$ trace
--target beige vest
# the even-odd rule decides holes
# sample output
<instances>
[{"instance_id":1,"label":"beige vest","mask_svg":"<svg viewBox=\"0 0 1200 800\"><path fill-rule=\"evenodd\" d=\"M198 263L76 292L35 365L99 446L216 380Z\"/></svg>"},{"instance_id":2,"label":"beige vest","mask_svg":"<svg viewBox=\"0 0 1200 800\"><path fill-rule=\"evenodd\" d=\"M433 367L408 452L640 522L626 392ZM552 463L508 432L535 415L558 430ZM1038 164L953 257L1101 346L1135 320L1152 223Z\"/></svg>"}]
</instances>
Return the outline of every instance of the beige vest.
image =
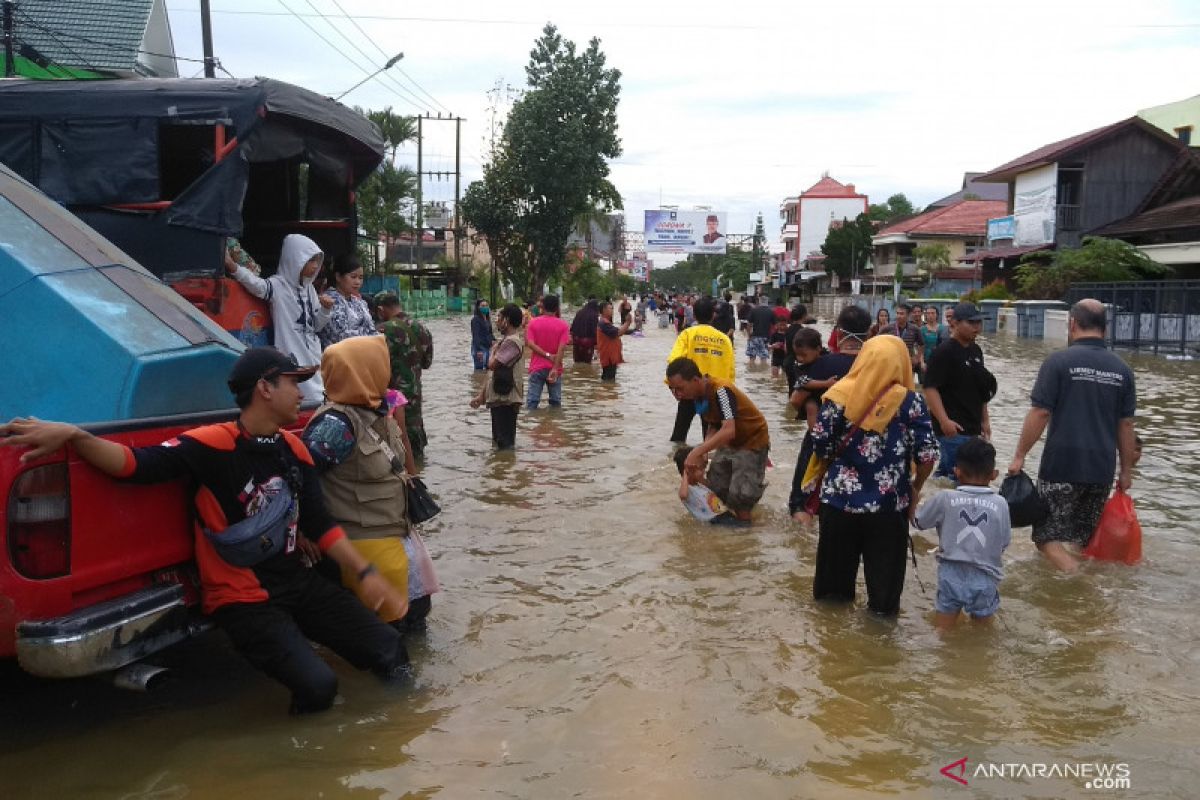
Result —
<instances>
[{"instance_id":1,"label":"beige vest","mask_svg":"<svg viewBox=\"0 0 1200 800\"><path fill-rule=\"evenodd\" d=\"M524 403L525 397L524 389L525 367L524 340L520 333L510 333L495 343L492 352L489 356L489 360L498 350L502 341L513 340L522 350L522 354L513 365L513 390L503 395L496 393L494 389L494 373L489 370L485 391L485 404L489 406Z\"/></svg>"},{"instance_id":2,"label":"beige vest","mask_svg":"<svg viewBox=\"0 0 1200 800\"><path fill-rule=\"evenodd\" d=\"M392 460L387 451L391 450L402 466L405 453L399 429L391 415L381 416L370 409L328 402L317 410L315 416L330 410L341 412L351 421L356 444L348 459L322 474L321 482L326 504L332 517L339 522L351 539L373 539L406 535L408 531L405 484L393 467Z\"/></svg>"}]
</instances>

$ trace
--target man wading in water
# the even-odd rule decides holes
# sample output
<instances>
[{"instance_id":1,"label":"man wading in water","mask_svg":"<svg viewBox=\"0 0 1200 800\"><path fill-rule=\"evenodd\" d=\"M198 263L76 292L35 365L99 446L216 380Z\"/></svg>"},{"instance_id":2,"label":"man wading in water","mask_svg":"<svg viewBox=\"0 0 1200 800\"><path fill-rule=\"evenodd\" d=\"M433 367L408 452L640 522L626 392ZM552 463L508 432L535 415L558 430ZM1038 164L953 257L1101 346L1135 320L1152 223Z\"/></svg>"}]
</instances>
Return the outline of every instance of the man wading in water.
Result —
<instances>
[{"instance_id":1,"label":"man wading in water","mask_svg":"<svg viewBox=\"0 0 1200 800\"><path fill-rule=\"evenodd\" d=\"M669 387L678 401L691 400L705 424L705 440L689 453L684 463L685 469L701 468L710 451L712 456L707 475L708 486L744 524L749 524L753 507L765 491L765 471L770 443L766 420L746 395L729 382L702 374L694 361L685 356L670 361L666 373Z\"/></svg>"}]
</instances>

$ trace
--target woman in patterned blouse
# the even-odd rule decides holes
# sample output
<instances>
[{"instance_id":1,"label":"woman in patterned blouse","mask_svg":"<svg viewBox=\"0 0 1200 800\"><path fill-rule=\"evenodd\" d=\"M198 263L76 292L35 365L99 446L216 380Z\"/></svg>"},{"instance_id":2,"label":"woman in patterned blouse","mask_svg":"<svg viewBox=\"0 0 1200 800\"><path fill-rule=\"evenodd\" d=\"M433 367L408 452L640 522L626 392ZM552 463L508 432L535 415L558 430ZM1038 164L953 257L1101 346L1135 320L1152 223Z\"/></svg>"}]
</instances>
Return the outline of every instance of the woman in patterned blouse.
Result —
<instances>
[{"instance_id":1,"label":"woman in patterned blouse","mask_svg":"<svg viewBox=\"0 0 1200 800\"><path fill-rule=\"evenodd\" d=\"M878 336L866 341L850 372L826 392L812 435L812 443L817 457L832 459L820 485L821 504L814 595L817 600L853 601L859 562L863 564L870 611L883 615L897 614L906 568L909 520L923 484L938 461L939 449L924 399L915 392L910 359L904 343L895 336Z\"/></svg>"},{"instance_id":2,"label":"woman in patterned blouse","mask_svg":"<svg viewBox=\"0 0 1200 800\"><path fill-rule=\"evenodd\" d=\"M334 261L332 268L331 286L323 293L334 301L329 322L319 333L322 348L354 336L373 335L377 333L369 307L359 294L363 281L363 271L358 256L353 254L343 254Z\"/></svg>"}]
</instances>

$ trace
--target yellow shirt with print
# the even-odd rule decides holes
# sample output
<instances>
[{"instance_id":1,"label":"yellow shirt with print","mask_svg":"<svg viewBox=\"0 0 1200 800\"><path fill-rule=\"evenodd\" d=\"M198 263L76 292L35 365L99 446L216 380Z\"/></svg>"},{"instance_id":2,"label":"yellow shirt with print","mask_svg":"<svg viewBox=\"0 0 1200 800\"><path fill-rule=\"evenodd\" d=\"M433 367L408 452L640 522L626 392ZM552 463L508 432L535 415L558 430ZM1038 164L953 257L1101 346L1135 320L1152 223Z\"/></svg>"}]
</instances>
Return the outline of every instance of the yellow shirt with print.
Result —
<instances>
[{"instance_id":1,"label":"yellow shirt with print","mask_svg":"<svg viewBox=\"0 0 1200 800\"><path fill-rule=\"evenodd\" d=\"M733 382L735 378L735 355L732 340L727 335L707 324L698 324L684 329L678 336L668 358L668 363L680 357L688 357L696 363L701 373L724 381Z\"/></svg>"}]
</instances>

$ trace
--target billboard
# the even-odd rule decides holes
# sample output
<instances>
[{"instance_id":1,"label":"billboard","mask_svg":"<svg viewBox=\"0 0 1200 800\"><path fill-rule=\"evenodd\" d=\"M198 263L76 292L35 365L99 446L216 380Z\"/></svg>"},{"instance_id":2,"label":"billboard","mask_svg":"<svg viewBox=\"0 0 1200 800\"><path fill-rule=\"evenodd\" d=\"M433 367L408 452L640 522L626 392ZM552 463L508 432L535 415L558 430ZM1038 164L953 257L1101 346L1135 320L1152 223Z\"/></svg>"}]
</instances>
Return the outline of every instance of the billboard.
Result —
<instances>
[{"instance_id":1,"label":"billboard","mask_svg":"<svg viewBox=\"0 0 1200 800\"><path fill-rule=\"evenodd\" d=\"M726 254L726 215L722 212L696 211L683 211L668 209L644 211L644 233L647 252Z\"/></svg>"},{"instance_id":2,"label":"billboard","mask_svg":"<svg viewBox=\"0 0 1200 800\"><path fill-rule=\"evenodd\" d=\"M653 262L645 260L644 258L639 259L635 257L634 259L618 261L616 266L617 270L630 275L636 281L648 283Z\"/></svg>"},{"instance_id":3,"label":"billboard","mask_svg":"<svg viewBox=\"0 0 1200 800\"><path fill-rule=\"evenodd\" d=\"M1016 227L1014 214L1009 216L989 219L987 222L987 240L989 245L994 241L1004 239L1014 239Z\"/></svg>"}]
</instances>

